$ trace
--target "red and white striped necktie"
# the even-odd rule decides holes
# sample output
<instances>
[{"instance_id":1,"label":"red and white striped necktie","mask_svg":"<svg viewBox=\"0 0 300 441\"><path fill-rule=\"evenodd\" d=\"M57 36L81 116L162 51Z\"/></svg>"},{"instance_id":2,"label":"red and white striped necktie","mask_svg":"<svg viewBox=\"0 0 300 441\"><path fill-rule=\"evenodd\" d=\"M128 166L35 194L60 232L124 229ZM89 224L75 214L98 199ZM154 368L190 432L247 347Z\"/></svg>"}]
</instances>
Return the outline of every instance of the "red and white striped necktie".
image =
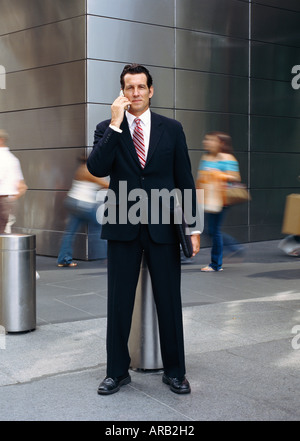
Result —
<instances>
[{"instance_id":1,"label":"red and white striped necktie","mask_svg":"<svg viewBox=\"0 0 300 441\"><path fill-rule=\"evenodd\" d=\"M143 130L140 124L141 122L140 118L135 118L134 123L135 121L135 126L133 134L133 141L140 163L142 168L146 167L145 166L146 159L145 148Z\"/></svg>"}]
</instances>

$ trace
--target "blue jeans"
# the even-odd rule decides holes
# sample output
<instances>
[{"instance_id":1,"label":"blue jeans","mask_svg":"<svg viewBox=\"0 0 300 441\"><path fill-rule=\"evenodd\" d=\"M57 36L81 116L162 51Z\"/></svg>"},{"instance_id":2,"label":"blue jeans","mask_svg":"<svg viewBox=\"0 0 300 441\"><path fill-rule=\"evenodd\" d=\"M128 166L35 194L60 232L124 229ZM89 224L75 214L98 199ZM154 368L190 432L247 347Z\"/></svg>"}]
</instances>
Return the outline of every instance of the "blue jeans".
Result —
<instances>
[{"instance_id":1,"label":"blue jeans","mask_svg":"<svg viewBox=\"0 0 300 441\"><path fill-rule=\"evenodd\" d=\"M210 236L212 240L211 261L210 265L213 269L218 270L222 267L223 259L223 252L227 255L236 251L240 252L244 252L244 247L231 236L225 233L221 233L221 227L228 209L228 207L224 207L221 212L217 213L205 213L205 224L204 233L206 233Z\"/></svg>"},{"instance_id":2,"label":"blue jeans","mask_svg":"<svg viewBox=\"0 0 300 441\"><path fill-rule=\"evenodd\" d=\"M69 212L68 223L65 232L63 236L61 245L58 257L58 264L68 264L72 262L73 254L73 243L75 238L75 234L79 228L83 223L96 223L99 227L99 223L97 221L96 215L99 205L82 201L68 197L67 197L65 201L65 205Z\"/></svg>"},{"instance_id":3,"label":"blue jeans","mask_svg":"<svg viewBox=\"0 0 300 441\"><path fill-rule=\"evenodd\" d=\"M224 209L217 213L205 213L205 223L204 232L208 234L212 238L211 261L210 266L217 271L222 268L223 254L223 239L221 230L221 226L224 216Z\"/></svg>"}]
</instances>

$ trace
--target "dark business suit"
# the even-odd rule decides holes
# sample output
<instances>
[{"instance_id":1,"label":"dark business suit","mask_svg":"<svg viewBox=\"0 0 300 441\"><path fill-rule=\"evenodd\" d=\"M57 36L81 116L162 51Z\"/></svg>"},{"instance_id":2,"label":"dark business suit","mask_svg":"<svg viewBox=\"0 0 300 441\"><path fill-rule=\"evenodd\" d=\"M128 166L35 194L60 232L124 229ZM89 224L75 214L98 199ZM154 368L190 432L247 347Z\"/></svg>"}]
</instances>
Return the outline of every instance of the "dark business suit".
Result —
<instances>
[{"instance_id":1,"label":"dark business suit","mask_svg":"<svg viewBox=\"0 0 300 441\"><path fill-rule=\"evenodd\" d=\"M121 223L117 220L116 224L103 224L101 237L108 240L108 284L107 375L113 377L122 376L128 369L130 361L127 347L136 286L139 274L142 255L144 251L151 277L153 292L157 309L160 333L162 357L166 374L172 377L182 377L185 373L180 286L180 250L175 228L172 223L164 224L160 220L158 224L151 224L151 189L166 189L171 192L175 187L180 190L193 189L194 216L196 208L195 188L184 134L181 124L176 121L151 112L151 129L149 147L145 169L140 166L125 116L121 126L122 134L109 128L110 120L98 124L95 133L94 147L87 163L89 171L96 176L110 176L110 188L116 195L115 203L118 208L123 196L119 192L119 181L126 181L127 193L135 189L144 189L149 199L144 202L148 205L148 225ZM128 210L137 202L128 201Z\"/></svg>"}]
</instances>

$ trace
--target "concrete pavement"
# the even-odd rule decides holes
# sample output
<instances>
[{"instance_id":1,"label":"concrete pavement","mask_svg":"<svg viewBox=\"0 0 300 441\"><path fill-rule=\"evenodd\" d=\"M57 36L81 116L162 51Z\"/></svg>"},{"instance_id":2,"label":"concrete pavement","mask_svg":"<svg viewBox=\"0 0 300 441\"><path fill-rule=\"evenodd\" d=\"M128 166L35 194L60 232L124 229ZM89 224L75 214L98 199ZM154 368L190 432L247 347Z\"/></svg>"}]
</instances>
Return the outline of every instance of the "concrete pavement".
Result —
<instances>
[{"instance_id":1,"label":"concrete pavement","mask_svg":"<svg viewBox=\"0 0 300 441\"><path fill-rule=\"evenodd\" d=\"M185 334L187 374L193 393L184 397L173 393L161 382L162 372L131 372L132 382L113 395L104 397L97 394L98 383L105 377L106 291L106 260L79 263L76 269L57 268L55 258L37 256L37 269L41 277L37 282L37 329L29 333L1 335L0 344L0 421L106 421L113 422L130 421L183 422L191 424L197 421L295 421L300 419L299 399L300 387L299 377L300 357L300 259L284 255L278 248L279 241L246 244L246 254L242 263L229 260L224 265L224 271L219 273L201 273L200 268L209 262L209 248L203 249L190 264L182 265L182 293Z\"/></svg>"}]
</instances>

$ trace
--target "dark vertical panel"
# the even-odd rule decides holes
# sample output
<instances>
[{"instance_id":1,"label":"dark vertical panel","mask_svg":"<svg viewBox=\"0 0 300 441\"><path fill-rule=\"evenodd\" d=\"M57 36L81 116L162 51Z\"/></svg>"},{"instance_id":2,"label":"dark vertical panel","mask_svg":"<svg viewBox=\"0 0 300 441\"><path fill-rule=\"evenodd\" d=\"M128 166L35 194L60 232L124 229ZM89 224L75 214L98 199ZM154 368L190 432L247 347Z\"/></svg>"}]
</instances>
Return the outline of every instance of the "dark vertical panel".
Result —
<instances>
[{"instance_id":1,"label":"dark vertical panel","mask_svg":"<svg viewBox=\"0 0 300 441\"><path fill-rule=\"evenodd\" d=\"M300 12L288 11L284 2L279 9L254 3L252 5L252 36L253 40L262 41L290 46L300 46L300 36L299 32Z\"/></svg>"},{"instance_id":2,"label":"dark vertical panel","mask_svg":"<svg viewBox=\"0 0 300 441\"><path fill-rule=\"evenodd\" d=\"M299 2L292 0L283 1L279 0L260 0L252 2L251 27L252 31L251 54L251 130L250 178L252 198L250 216L250 240L266 240L280 238L286 195L292 192L299 192L300 183L297 179L299 172L300 146L299 141L300 129L299 92L293 89L291 82L293 76L291 70L295 64L299 64L300 48L300 36L299 32L300 14Z\"/></svg>"}]
</instances>

